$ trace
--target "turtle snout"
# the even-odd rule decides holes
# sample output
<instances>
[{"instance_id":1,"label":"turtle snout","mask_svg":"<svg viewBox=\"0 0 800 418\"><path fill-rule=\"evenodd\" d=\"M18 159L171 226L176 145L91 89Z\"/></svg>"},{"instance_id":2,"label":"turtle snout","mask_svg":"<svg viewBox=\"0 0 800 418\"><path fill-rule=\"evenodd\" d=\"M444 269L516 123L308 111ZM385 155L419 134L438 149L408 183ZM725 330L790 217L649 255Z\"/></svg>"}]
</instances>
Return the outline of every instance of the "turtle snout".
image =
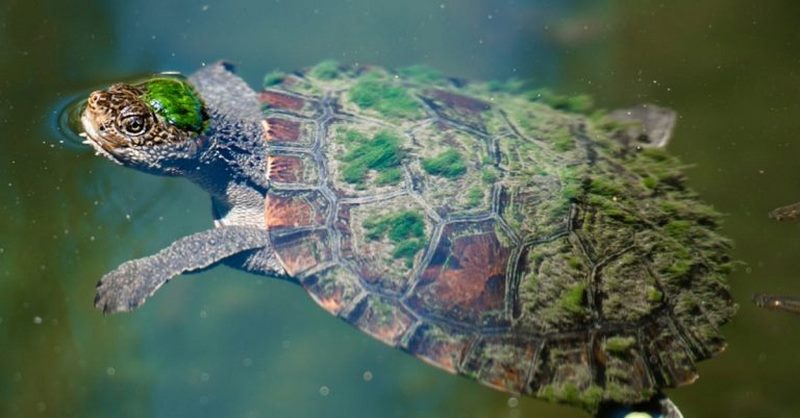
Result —
<instances>
[{"instance_id":1,"label":"turtle snout","mask_svg":"<svg viewBox=\"0 0 800 418\"><path fill-rule=\"evenodd\" d=\"M102 113L109 110L110 100L110 96L107 92L100 90L96 90L91 93L88 98L87 103L88 107L94 112Z\"/></svg>"}]
</instances>

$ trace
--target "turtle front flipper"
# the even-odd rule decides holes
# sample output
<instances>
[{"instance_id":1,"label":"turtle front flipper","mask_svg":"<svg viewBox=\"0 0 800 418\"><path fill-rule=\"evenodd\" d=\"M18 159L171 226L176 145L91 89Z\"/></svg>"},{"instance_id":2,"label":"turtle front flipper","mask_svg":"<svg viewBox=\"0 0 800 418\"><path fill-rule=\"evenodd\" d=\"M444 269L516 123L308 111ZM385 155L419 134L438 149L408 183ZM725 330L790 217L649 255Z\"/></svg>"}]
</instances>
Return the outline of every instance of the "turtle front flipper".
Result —
<instances>
[{"instance_id":1,"label":"turtle front flipper","mask_svg":"<svg viewBox=\"0 0 800 418\"><path fill-rule=\"evenodd\" d=\"M105 313L130 311L142 304L159 288L172 278L183 273L200 270L224 259L247 250L269 247L269 236L266 230L252 227L234 226L223 226L190 235L180 239L153 255L125 262L114 270L108 273L98 282L94 305Z\"/></svg>"}]
</instances>

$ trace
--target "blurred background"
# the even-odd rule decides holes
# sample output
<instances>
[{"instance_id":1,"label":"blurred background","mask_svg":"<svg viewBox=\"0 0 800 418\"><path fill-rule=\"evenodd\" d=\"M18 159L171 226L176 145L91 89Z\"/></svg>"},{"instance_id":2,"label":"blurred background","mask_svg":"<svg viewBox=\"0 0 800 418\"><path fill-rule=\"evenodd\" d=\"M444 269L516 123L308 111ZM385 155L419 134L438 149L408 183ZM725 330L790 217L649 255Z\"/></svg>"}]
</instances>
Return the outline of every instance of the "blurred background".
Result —
<instances>
[{"instance_id":1,"label":"blurred background","mask_svg":"<svg viewBox=\"0 0 800 418\"><path fill-rule=\"evenodd\" d=\"M91 306L96 280L121 262L155 252L176 238L211 226L207 195L184 180L149 176L115 166L59 136L53 121L64 104L77 94L116 79L169 70L189 73L206 63L223 58L238 64L240 74L255 87L270 69L291 70L331 58L343 62L397 67L424 63L455 77L484 80L520 78L565 94L590 93L600 107L611 109L648 101L676 109L681 116L670 149L687 163L691 186L726 215L725 231L737 242L736 256L747 264L729 279L741 310L724 330L730 346L722 356L700 364L701 378L693 385L668 392L688 417L800 417L797 377L800 369L800 316L757 310L749 300L754 291L800 294L800 226L770 223L765 214L774 207L800 200L799 142L800 108L800 3L793 1L705 0L701 1L529 0L364 0L120 1L0 0L0 417L586 417L581 411L526 398L518 399L444 373L383 345L317 308L298 286L221 268L172 282L136 314L104 317Z\"/></svg>"}]
</instances>

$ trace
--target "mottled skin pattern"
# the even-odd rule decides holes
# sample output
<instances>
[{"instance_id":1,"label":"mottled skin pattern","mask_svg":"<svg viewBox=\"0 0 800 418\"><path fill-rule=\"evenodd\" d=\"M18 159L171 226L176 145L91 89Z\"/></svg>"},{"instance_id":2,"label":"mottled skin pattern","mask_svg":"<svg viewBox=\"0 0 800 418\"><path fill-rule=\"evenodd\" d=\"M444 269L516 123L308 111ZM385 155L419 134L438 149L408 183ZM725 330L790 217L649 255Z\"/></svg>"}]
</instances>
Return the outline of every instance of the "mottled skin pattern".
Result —
<instances>
[{"instance_id":1,"label":"mottled skin pattern","mask_svg":"<svg viewBox=\"0 0 800 418\"><path fill-rule=\"evenodd\" d=\"M660 152L642 150L639 142L609 120L556 110L550 106L480 84L464 85L444 79L401 78L378 68L354 70L342 68L334 75L313 70L289 75L256 94L221 63L203 69L189 79L205 102L211 126L199 136L172 149L111 150L110 159L155 173L186 176L212 193L216 229L184 238L189 244L171 247L154 256L170 267L156 279L141 280L142 272L156 262L128 262L102 279L96 303L107 312L123 311L138 306L171 276L222 261L253 272L288 278L301 284L319 305L371 335L450 372L466 375L494 388L573 404L595 412L601 402L638 403L652 398L661 388L691 383L697 376L693 365L725 348L718 328L735 310L722 278L727 269L728 241L716 234L717 215L685 188L675 160ZM200 260L183 260L179 249L190 244L200 253L230 238L240 243ZM662 143L665 123L658 118L659 139ZM233 235L214 237L219 229Z\"/></svg>"},{"instance_id":2,"label":"mottled skin pattern","mask_svg":"<svg viewBox=\"0 0 800 418\"><path fill-rule=\"evenodd\" d=\"M181 143L191 138L192 134L181 130L170 124L143 103L136 99L144 93L141 89L126 84L114 84L105 91L96 91L92 93L87 101L86 116L85 121L96 131L104 133L95 137L104 139L98 144L107 151L112 148L132 146L151 146L161 144Z\"/></svg>"}]
</instances>

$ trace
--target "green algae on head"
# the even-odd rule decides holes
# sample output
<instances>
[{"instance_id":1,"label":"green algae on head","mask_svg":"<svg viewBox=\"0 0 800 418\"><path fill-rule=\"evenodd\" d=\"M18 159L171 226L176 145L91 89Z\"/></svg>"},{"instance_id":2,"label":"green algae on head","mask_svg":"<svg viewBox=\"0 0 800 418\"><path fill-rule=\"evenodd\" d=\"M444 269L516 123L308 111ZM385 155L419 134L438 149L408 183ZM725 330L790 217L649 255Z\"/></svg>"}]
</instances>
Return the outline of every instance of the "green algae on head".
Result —
<instances>
[{"instance_id":1,"label":"green algae on head","mask_svg":"<svg viewBox=\"0 0 800 418\"><path fill-rule=\"evenodd\" d=\"M145 82L141 85L145 91L142 97L153 111L160 115L176 127L198 133L203 130L205 119L202 102L197 96L189 84L182 80L175 78L158 77Z\"/></svg>"},{"instance_id":2,"label":"green algae on head","mask_svg":"<svg viewBox=\"0 0 800 418\"><path fill-rule=\"evenodd\" d=\"M187 144L204 130L208 119L203 103L188 82L176 76L159 75L145 80L132 83L116 83L103 90L97 90L90 94L82 111L80 118L83 131L80 135L100 154L118 163L147 167L158 162L154 159L139 151L165 145Z\"/></svg>"}]
</instances>

